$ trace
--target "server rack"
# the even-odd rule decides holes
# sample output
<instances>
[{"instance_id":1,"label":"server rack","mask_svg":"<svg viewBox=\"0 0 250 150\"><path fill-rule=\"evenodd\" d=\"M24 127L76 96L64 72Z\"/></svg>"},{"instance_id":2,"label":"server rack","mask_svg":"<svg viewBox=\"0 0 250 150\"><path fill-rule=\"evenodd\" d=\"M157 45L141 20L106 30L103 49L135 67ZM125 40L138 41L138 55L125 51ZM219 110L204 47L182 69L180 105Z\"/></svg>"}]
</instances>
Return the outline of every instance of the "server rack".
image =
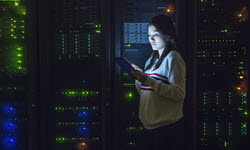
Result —
<instances>
[{"instance_id":1,"label":"server rack","mask_svg":"<svg viewBox=\"0 0 250 150\"><path fill-rule=\"evenodd\" d=\"M247 29L247 16L248 14L246 5L247 1L241 0L243 1L232 2L220 0L216 1L200 0L202 1L198 1L197 20L197 35L198 39L197 50L197 112L197 121L199 128L197 134L197 149L241 149L247 146L247 134L248 130L247 126L248 118L248 106L247 95L248 91L247 87L248 81L248 52Z\"/></svg>"},{"instance_id":2,"label":"server rack","mask_svg":"<svg viewBox=\"0 0 250 150\"><path fill-rule=\"evenodd\" d=\"M86 147L89 149L106 149L106 143L108 143L107 133L110 127L105 125L108 118L106 106L109 102L109 86L110 70L109 65L110 55L109 57L110 50L108 42L109 32L110 28L106 21L110 20L108 15L109 11L108 5L110 1L94 0L77 0L73 1L69 0L57 0L55 1L39 1L39 30L40 66L41 64L40 73L40 83L41 95L40 99L41 141L41 149L77 149L77 147Z\"/></svg>"},{"instance_id":3,"label":"server rack","mask_svg":"<svg viewBox=\"0 0 250 150\"><path fill-rule=\"evenodd\" d=\"M244 69L248 70L248 51L249 47L246 34L247 20L235 23L232 28L220 30L216 26L216 32L207 32L213 23L209 22L204 23L204 18L218 17L218 14L231 11L220 8L226 1L210 1L206 0L186 2L158 0L153 2L149 1L111 1L69 0L57 1L39 0L35 1L27 0L0 0L1 14L0 38L1 42L0 56L1 80L1 120L0 149L29 149L33 150L56 149L73 149L82 144L91 149L134 149L137 143L135 139L139 136L142 128L137 115L139 97L133 83L126 72L122 72L113 62L113 57L126 56L131 61L143 67L145 61L150 52L149 44L144 37L146 33L146 23L150 18L159 13L163 13L168 6L174 3L175 13L175 21L185 61L187 65L187 96L184 105L185 133L187 149L235 149L245 147L248 134L249 121L247 113L249 106L247 102L247 91L240 96L235 88L232 96L228 94L244 79L248 79L248 75L244 74L238 77L231 70L235 71L236 64L231 66L226 64L233 64L241 60ZM230 41L233 36L236 44L214 43L208 36L225 38ZM221 60L208 54L218 49L210 47L216 45L224 49ZM227 55L225 50L231 50L241 45L245 46L239 54ZM227 84L218 83L220 90L213 87L210 81L221 79L228 81ZM247 3L243 0L234 4L231 10L235 11ZM207 76L202 75L205 67L210 68L212 73ZM227 78L223 78L219 75L228 71ZM216 63L210 65L210 56ZM220 11L219 13L212 12L218 7ZM231 120L226 116L232 114ZM228 105L224 105L228 97ZM237 29L241 32L231 32ZM222 89L229 88L228 92ZM217 66L217 61L222 63ZM132 36L136 39L128 39ZM204 50L207 55L203 56ZM245 84L250 81L244 80Z\"/></svg>"}]
</instances>

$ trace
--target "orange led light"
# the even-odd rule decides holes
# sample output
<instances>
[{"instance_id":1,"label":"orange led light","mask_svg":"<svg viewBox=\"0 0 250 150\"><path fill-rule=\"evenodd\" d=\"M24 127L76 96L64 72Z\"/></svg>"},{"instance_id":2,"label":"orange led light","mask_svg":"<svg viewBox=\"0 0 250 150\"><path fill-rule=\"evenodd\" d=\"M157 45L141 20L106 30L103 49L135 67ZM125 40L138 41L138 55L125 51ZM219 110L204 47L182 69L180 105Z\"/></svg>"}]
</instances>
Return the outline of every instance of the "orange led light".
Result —
<instances>
[{"instance_id":1,"label":"orange led light","mask_svg":"<svg viewBox=\"0 0 250 150\"><path fill-rule=\"evenodd\" d=\"M239 87L236 89L240 90L242 88Z\"/></svg>"},{"instance_id":2,"label":"orange led light","mask_svg":"<svg viewBox=\"0 0 250 150\"><path fill-rule=\"evenodd\" d=\"M168 4L165 8L166 13L169 15L173 13L174 13L174 5L172 4Z\"/></svg>"},{"instance_id":3,"label":"orange led light","mask_svg":"<svg viewBox=\"0 0 250 150\"><path fill-rule=\"evenodd\" d=\"M248 12L246 8L246 6L244 7L240 10L239 11L236 15L237 19L244 21L247 20L248 16Z\"/></svg>"},{"instance_id":4,"label":"orange led light","mask_svg":"<svg viewBox=\"0 0 250 150\"><path fill-rule=\"evenodd\" d=\"M243 76L240 76L240 79L243 79Z\"/></svg>"},{"instance_id":5,"label":"orange led light","mask_svg":"<svg viewBox=\"0 0 250 150\"><path fill-rule=\"evenodd\" d=\"M78 149L76 150L86 150L87 148L87 143L85 142L80 142L82 143L78 143L76 148Z\"/></svg>"},{"instance_id":6,"label":"orange led light","mask_svg":"<svg viewBox=\"0 0 250 150\"><path fill-rule=\"evenodd\" d=\"M85 143L81 143L82 146L85 146L87 144Z\"/></svg>"}]
</instances>

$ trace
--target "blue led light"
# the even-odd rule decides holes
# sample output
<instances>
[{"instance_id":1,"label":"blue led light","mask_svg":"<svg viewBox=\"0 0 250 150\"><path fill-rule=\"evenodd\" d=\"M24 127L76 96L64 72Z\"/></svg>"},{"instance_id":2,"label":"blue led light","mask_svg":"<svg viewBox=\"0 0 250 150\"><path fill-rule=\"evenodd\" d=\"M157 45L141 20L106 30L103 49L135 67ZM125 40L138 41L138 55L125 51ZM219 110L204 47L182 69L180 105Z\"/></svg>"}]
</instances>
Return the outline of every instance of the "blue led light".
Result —
<instances>
[{"instance_id":1,"label":"blue led light","mask_svg":"<svg viewBox=\"0 0 250 150\"><path fill-rule=\"evenodd\" d=\"M6 147L10 147L8 148L12 147L15 147L16 146L16 142L15 138L11 137L7 137L3 140L3 145Z\"/></svg>"},{"instance_id":2,"label":"blue led light","mask_svg":"<svg viewBox=\"0 0 250 150\"><path fill-rule=\"evenodd\" d=\"M88 131L89 130L85 127L81 127L78 129L80 134L86 134Z\"/></svg>"},{"instance_id":3,"label":"blue led light","mask_svg":"<svg viewBox=\"0 0 250 150\"><path fill-rule=\"evenodd\" d=\"M6 131L11 132L15 132L17 128L16 124L12 122L8 121L7 121L3 123L3 129Z\"/></svg>"},{"instance_id":4,"label":"blue led light","mask_svg":"<svg viewBox=\"0 0 250 150\"><path fill-rule=\"evenodd\" d=\"M81 118L86 118L87 116L87 112L85 111L79 111L78 116Z\"/></svg>"},{"instance_id":5,"label":"blue led light","mask_svg":"<svg viewBox=\"0 0 250 150\"><path fill-rule=\"evenodd\" d=\"M4 114L9 116L10 115L16 115L16 111L15 107L9 105L5 105L4 107L3 105L3 112Z\"/></svg>"}]
</instances>

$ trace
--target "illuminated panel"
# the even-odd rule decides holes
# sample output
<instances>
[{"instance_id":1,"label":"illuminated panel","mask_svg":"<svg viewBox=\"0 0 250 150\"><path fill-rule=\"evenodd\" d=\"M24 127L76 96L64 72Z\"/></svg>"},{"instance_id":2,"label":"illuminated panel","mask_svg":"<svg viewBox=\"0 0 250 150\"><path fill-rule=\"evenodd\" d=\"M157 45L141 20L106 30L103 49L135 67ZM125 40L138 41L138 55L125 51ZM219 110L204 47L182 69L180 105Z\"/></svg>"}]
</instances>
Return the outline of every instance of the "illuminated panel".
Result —
<instances>
[{"instance_id":1,"label":"illuminated panel","mask_svg":"<svg viewBox=\"0 0 250 150\"><path fill-rule=\"evenodd\" d=\"M104 63L104 47L103 20L103 2L100 0L57 0L55 3L55 9L56 9L53 20L54 33L50 36L54 36L53 46L55 49L53 58L55 63L54 66L54 85L53 89L54 95L53 101L49 102L49 125L54 129L49 131L49 137L48 142L52 149L80 149L77 147L86 147L89 149L101 149L103 132L102 131L102 118L101 114L102 108L102 79L103 74L102 70Z\"/></svg>"},{"instance_id":2,"label":"illuminated panel","mask_svg":"<svg viewBox=\"0 0 250 150\"><path fill-rule=\"evenodd\" d=\"M26 95L23 93L25 92L23 88L13 87L1 87L0 90L0 100L1 98L0 107L0 112L1 116L0 121L0 140L1 144L0 145L0 149L9 150L14 150L27 147L26 143L28 139L23 137L23 136L27 131L26 127L27 123L27 114L25 110L27 110L27 104L25 103L25 99Z\"/></svg>"},{"instance_id":3,"label":"illuminated panel","mask_svg":"<svg viewBox=\"0 0 250 150\"><path fill-rule=\"evenodd\" d=\"M51 115L57 117L51 120L50 124L54 126L55 130L53 130L53 135L54 139L52 139L53 146L51 147L60 149L61 148L76 148L78 144L83 143L94 149L99 149L101 145L100 146L101 138L101 129L100 112L101 110L99 101L101 92L97 91L87 90L81 88L77 89L62 89L56 93L56 98L55 103L51 106L53 109Z\"/></svg>"},{"instance_id":4,"label":"illuminated panel","mask_svg":"<svg viewBox=\"0 0 250 150\"><path fill-rule=\"evenodd\" d=\"M26 128L27 124L27 91L26 87L27 63L27 56L26 29L26 5L25 0L0 0L0 66L0 117L0 150L8 150L27 149L27 139L24 135L26 134L27 130Z\"/></svg>"},{"instance_id":5,"label":"illuminated panel","mask_svg":"<svg viewBox=\"0 0 250 150\"><path fill-rule=\"evenodd\" d=\"M58 10L56 15L62 17L56 18L56 23L58 27L56 30L56 45L57 59L61 62L78 62L89 57L103 57L104 52L102 47L103 41L103 36L101 22L101 12L102 14L101 4L100 0L94 0L90 3L86 0L76 1L68 0L64 0L62 5Z\"/></svg>"},{"instance_id":6,"label":"illuminated panel","mask_svg":"<svg viewBox=\"0 0 250 150\"><path fill-rule=\"evenodd\" d=\"M0 25L1 23L0 30L0 38L1 43L5 43L0 45L0 68L1 72L0 76L7 75L25 75L27 71L26 63L26 51L27 47L25 41L25 26L26 10L24 6L23 5L23 1L5 1L1 0L0 3Z\"/></svg>"},{"instance_id":7,"label":"illuminated panel","mask_svg":"<svg viewBox=\"0 0 250 150\"><path fill-rule=\"evenodd\" d=\"M248 70L247 37L246 22L248 17L245 0L234 2L223 0L200 0L198 6L198 37L197 60L197 85L198 109L197 107L198 112L203 112L197 114L199 129L199 140L197 149L203 150L214 149L241 149L245 147L247 142L247 117L248 113L247 102L247 94Z\"/></svg>"}]
</instances>

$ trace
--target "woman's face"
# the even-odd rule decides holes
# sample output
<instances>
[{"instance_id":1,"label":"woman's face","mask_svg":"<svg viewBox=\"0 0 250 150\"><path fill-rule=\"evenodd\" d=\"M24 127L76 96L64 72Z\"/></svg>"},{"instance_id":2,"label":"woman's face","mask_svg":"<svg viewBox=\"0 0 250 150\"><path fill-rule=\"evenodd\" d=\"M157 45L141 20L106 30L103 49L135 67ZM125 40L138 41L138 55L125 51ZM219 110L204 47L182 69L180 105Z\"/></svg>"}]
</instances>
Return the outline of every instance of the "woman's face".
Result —
<instances>
[{"instance_id":1,"label":"woman's face","mask_svg":"<svg viewBox=\"0 0 250 150\"><path fill-rule=\"evenodd\" d=\"M162 50L164 49L166 45L166 40L165 42L164 37L160 32L159 33L153 25L149 25L148 30L148 35L149 41L151 45L153 50Z\"/></svg>"}]
</instances>

